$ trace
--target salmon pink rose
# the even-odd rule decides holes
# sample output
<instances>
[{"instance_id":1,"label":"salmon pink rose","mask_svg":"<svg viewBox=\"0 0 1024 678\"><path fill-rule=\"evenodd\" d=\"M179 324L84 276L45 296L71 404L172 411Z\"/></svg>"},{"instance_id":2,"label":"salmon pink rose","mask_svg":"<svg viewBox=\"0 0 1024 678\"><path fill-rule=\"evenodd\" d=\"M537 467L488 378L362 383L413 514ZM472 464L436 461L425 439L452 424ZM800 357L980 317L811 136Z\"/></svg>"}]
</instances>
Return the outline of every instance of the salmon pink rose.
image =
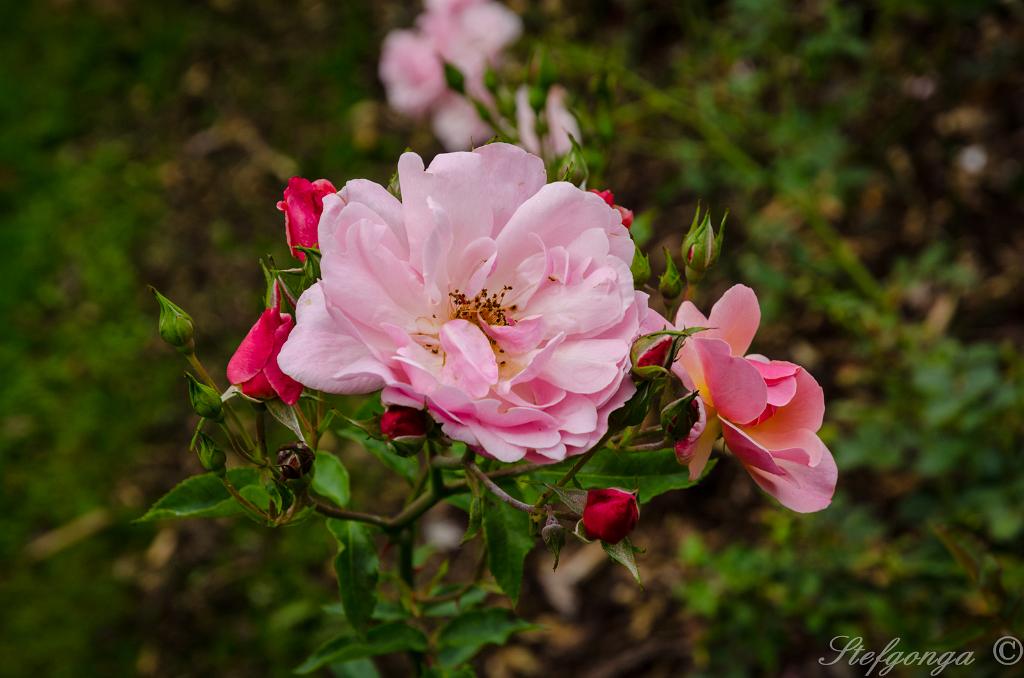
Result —
<instances>
[{"instance_id":1,"label":"salmon pink rose","mask_svg":"<svg viewBox=\"0 0 1024 678\"><path fill-rule=\"evenodd\" d=\"M566 182L547 183L544 161L512 145L492 143L472 151L437 155L427 169L417 154L405 152L397 163L402 202L380 185L363 179L349 181L337 196L327 196L319 228L322 280L307 290L297 303L297 324L278 358L284 372L307 386L332 393L363 394L380 390L383 403L427 410L448 435L497 460L555 462L590 449L607 433L609 415L636 391L628 375L631 345L637 336L663 326L665 321L647 308L647 294L635 291L629 267L635 248L616 211L597 196Z\"/></svg>"},{"instance_id":2,"label":"salmon pink rose","mask_svg":"<svg viewBox=\"0 0 1024 678\"><path fill-rule=\"evenodd\" d=\"M728 290L705 317L691 302L684 302L676 316L676 329L701 327L710 328L686 339L673 369L688 388L699 390L699 424L686 440L677 445L677 455L689 465L691 478L698 477L706 464L713 444L720 431L726 444L759 486L787 507L798 512L814 512L829 506L836 486L837 470L833 457L817 435L824 416L823 390L808 372L792 362L770 360L758 354L746 354L760 322L760 310L755 293L747 286L737 285Z\"/></svg>"}]
</instances>

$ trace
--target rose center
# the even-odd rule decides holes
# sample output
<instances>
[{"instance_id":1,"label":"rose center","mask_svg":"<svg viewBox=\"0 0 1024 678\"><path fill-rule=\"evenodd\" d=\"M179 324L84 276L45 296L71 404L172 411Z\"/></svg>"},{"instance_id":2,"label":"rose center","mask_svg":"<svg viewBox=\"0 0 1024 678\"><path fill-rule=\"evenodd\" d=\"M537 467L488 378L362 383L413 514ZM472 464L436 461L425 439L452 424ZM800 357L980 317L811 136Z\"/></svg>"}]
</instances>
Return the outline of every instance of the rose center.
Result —
<instances>
[{"instance_id":1,"label":"rose center","mask_svg":"<svg viewBox=\"0 0 1024 678\"><path fill-rule=\"evenodd\" d=\"M486 288L482 289L473 297L469 297L464 293L457 289L449 293L451 308L451 319L463 319L478 325L482 322L494 326L507 326L515 322L507 315L516 309L515 305L505 307L504 302L505 296L513 289L507 285L495 292L491 292Z\"/></svg>"}]
</instances>

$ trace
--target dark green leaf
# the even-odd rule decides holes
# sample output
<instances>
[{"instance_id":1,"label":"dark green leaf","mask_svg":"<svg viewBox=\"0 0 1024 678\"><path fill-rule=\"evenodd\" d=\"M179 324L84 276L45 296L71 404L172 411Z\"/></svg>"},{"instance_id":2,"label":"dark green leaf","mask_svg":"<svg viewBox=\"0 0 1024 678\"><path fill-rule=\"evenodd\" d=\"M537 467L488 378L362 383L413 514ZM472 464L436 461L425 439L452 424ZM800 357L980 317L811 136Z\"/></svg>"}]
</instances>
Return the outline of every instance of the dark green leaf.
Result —
<instances>
[{"instance_id":1,"label":"dark green leaf","mask_svg":"<svg viewBox=\"0 0 1024 678\"><path fill-rule=\"evenodd\" d=\"M379 678L380 675L371 659L367 657L339 663L332 664L329 668L334 678Z\"/></svg>"},{"instance_id":2,"label":"dark green leaf","mask_svg":"<svg viewBox=\"0 0 1024 678\"><path fill-rule=\"evenodd\" d=\"M336 431L341 436L356 442L377 458L383 465L412 483L416 475L418 466L416 459L402 457L391 451L385 442L371 438L363 431L351 428L341 428Z\"/></svg>"},{"instance_id":3,"label":"dark green leaf","mask_svg":"<svg viewBox=\"0 0 1024 678\"><path fill-rule=\"evenodd\" d=\"M395 622L378 626L368 630L364 638L360 638L350 634L345 634L329 641L320 647L294 671L299 674L309 674L326 665L368 657L404 651L426 651L427 641L422 632L401 622Z\"/></svg>"},{"instance_id":4,"label":"dark green leaf","mask_svg":"<svg viewBox=\"0 0 1024 678\"><path fill-rule=\"evenodd\" d=\"M332 454L324 452L317 452L315 457L312 484L313 491L319 495L329 499L338 506L346 507L350 499L350 485L349 474L340 460Z\"/></svg>"},{"instance_id":5,"label":"dark green leaf","mask_svg":"<svg viewBox=\"0 0 1024 678\"><path fill-rule=\"evenodd\" d=\"M335 566L341 599L349 622L357 631L365 632L370 623L377 600L377 585L379 573L379 561L370 528L362 523L329 519L326 524L337 540L339 548L335 561Z\"/></svg>"},{"instance_id":6,"label":"dark green leaf","mask_svg":"<svg viewBox=\"0 0 1024 678\"><path fill-rule=\"evenodd\" d=\"M616 544L609 544L605 542L601 542L602 546L608 555L615 561L626 567L639 585L641 582L635 559L635 550L628 538L626 538Z\"/></svg>"},{"instance_id":7,"label":"dark green leaf","mask_svg":"<svg viewBox=\"0 0 1024 678\"><path fill-rule=\"evenodd\" d=\"M530 528L528 515L490 497L485 505L482 519L490 569L498 584L515 605L518 599L523 575L523 563L526 556L533 546L535 540L529 533Z\"/></svg>"},{"instance_id":8,"label":"dark green leaf","mask_svg":"<svg viewBox=\"0 0 1024 678\"><path fill-rule=\"evenodd\" d=\"M607 449L599 451L576 476L580 486L585 489L616 487L629 490L639 489L639 502L645 503L654 497L668 491L691 487L700 481L690 481L688 468L679 464L673 451L669 449L650 452L620 452ZM532 475L537 480L554 484L563 476L568 465L561 464L539 470ZM712 468L715 460L711 460L705 470L705 475Z\"/></svg>"},{"instance_id":9,"label":"dark green leaf","mask_svg":"<svg viewBox=\"0 0 1024 678\"><path fill-rule=\"evenodd\" d=\"M205 518L229 516L244 512L242 508L228 492L220 478L212 473L187 478L159 500L136 522L144 522L172 518ZM227 477L236 488L243 488L258 483L260 479L258 471L250 468L240 468L227 471Z\"/></svg>"},{"instance_id":10,"label":"dark green leaf","mask_svg":"<svg viewBox=\"0 0 1024 678\"><path fill-rule=\"evenodd\" d=\"M448 622L440 631L438 636L439 660L443 666L453 667L470 659L486 644L504 644L512 634L532 628L531 624L514 616L509 610L498 608L468 611Z\"/></svg>"}]
</instances>

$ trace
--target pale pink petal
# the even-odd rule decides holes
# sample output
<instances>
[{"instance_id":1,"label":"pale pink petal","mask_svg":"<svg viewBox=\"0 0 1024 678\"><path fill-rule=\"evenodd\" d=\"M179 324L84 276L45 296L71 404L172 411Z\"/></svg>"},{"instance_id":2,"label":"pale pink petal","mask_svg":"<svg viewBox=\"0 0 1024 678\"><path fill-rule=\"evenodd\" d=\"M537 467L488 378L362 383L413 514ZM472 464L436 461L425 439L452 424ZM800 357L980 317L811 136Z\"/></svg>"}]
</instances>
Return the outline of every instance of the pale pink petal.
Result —
<instances>
[{"instance_id":1,"label":"pale pink petal","mask_svg":"<svg viewBox=\"0 0 1024 678\"><path fill-rule=\"evenodd\" d=\"M494 353L486 337L479 327L465 320L457 319L448 322L442 327L440 337L441 346L446 355L442 375L447 384L458 386L474 397L479 398L485 396L498 379L498 368Z\"/></svg>"},{"instance_id":2,"label":"pale pink petal","mask_svg":"<svg viewBox=\"0 0 1024 678\"><path fill-rule=\"evenodd\" d=\"M585 394L594 393L605 388L620 377L622 369L615 361L621 358L628 349L628 344L615 340L582 340L563 344L554 351L544 369L539 376L547 382L571 392Z\"/></svg>"},{"instance_id":3,"label":"pale pink petal","mask_svg":"<svg viewBox=\"0 0 1024 678\"><path fill-rule=\"evenodd\" d=\"M278 355L278 364L283 373L308 387L333 393L355 394L372 392L379 389L392 378L391 371L374 358L366 345L328 313L321 282L306 290L297 302L296 324Z\"/></svg>"}]
</instances>

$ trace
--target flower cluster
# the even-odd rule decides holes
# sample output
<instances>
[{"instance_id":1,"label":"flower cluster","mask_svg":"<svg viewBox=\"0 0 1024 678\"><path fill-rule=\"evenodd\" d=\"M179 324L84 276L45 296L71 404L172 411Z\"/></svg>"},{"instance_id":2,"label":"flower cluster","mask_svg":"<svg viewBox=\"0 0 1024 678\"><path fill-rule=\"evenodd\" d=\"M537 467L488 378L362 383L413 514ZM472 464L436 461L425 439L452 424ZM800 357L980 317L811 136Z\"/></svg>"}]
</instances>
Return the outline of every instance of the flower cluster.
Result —
<instances>
[{"instance_id":1,"label":"flower cluster","mask_svg":"<svg viewBox=\"0 0 1024 678\"><path fill-rule=\"evenodd\" d=\"M429 117L435 134L448 150L464 150L483 143L497 134L514 134L518 143L528 151L546 158L564 155L571 149L571 137L580 138L579 125L567 106L567 89L549 83L538 100L531 100L531 88L524 84L516 89L511 111L505 111L498 100L496 86L487 79L501 63L505 49L517 40L522 30L521 20L505 6L492 0L428 0L424 11L417 19L415 28L394 30L384 40L379 70L390 106L399 113L415 118ZM504 121L505 112L513 112L513 121Z\"/></svg>"},{"instance_id":2,"label":"flower cluster","mask_svg":"<svg viewBox=\"0 0 1024 678\"><path fill-rule=\"evenodd\" d=\"M467 540L483 530L496 581L510 597L518 596L522 560L538 535L557 559L569 533L586 542L598 539L609 556L639 578L631 535L639 523L640 505L656 493L685 488L702 478L719 440L764 491L795 512L819 511L830 504L837 480L836 462L818 434L824 417L824 392L808 371L794 363L748 352L761 320L757 296L748 286L732 286L704 316L690 299L721 255L724 222L715 229L699 208L677 254L666 249L664 271L652 287L650 261L637 245L644 230L610 190L590 189L578 122L566 106L568 94L542 65L537 83L508 88L494 83L491 70L521 31L519 18L494 0L429 0L414 29L395 31L385 41L380 71L393 107L412 116L429 116L445 146L473 150L439 154L428 163L413 151L402 154L389 186L356 177L337 187L328 179L291 178L277 207L284 214L285 242L299 265L288 269L264 261L265 307L228 362L223 393L196 356L195 329L190 315L159 293L161 336L187 358L189 402L200 420L191 444L208 475L159 503L183 512L216 497L270 526L285 525L316 512L343 522L329 525L352 562L379 567L371 527L397 543L406 593L394 605L414 617L435 594L436 582L417 590L410 546L416 520L435 504L463 492L472 493ZM362 441L376 456L413 483L408 501L395 515L349 510L350 482L343 460L323 443L340 438ZM361 634L374 623L377 573L338 569L347 620ZM216 427L251 474L234 469L205 426ZM267 413L282 423L289 440L274 452L268 442ZM369 407L356 414L338 395L366 395ZM254 436L233 408L252 405ZM518 524L531 525L531 536L516 539L503 532ZM516 486L514 477L553 472L556 476ZM525 511L530 520L487 517L501 511ZM407 649L420 653L428 644L414 637ZM481 144L493 134L510 141Z\"/></svg>"},{"instance_id":3,"label":"flower cluster","mask_svg":"<svg viewBox=\"0 0 1024 678\"><path fill-rule=\"evenodd\" d=\"M519 17L499 3L492 0L431 0L417 20L415 29L392 30L383 43L379 74L385 85L389 103L396 111L415 118L430 116L435 132L447 148L460 149L484 142L493 134L492 129L479 117L469 97L489 103L493 100L484 83L485 71L499 64L503 51L519 37L523 28ZM453 90L446 75L446 65L462 76L461 92Z\"/></svg>"}]
</instances>

